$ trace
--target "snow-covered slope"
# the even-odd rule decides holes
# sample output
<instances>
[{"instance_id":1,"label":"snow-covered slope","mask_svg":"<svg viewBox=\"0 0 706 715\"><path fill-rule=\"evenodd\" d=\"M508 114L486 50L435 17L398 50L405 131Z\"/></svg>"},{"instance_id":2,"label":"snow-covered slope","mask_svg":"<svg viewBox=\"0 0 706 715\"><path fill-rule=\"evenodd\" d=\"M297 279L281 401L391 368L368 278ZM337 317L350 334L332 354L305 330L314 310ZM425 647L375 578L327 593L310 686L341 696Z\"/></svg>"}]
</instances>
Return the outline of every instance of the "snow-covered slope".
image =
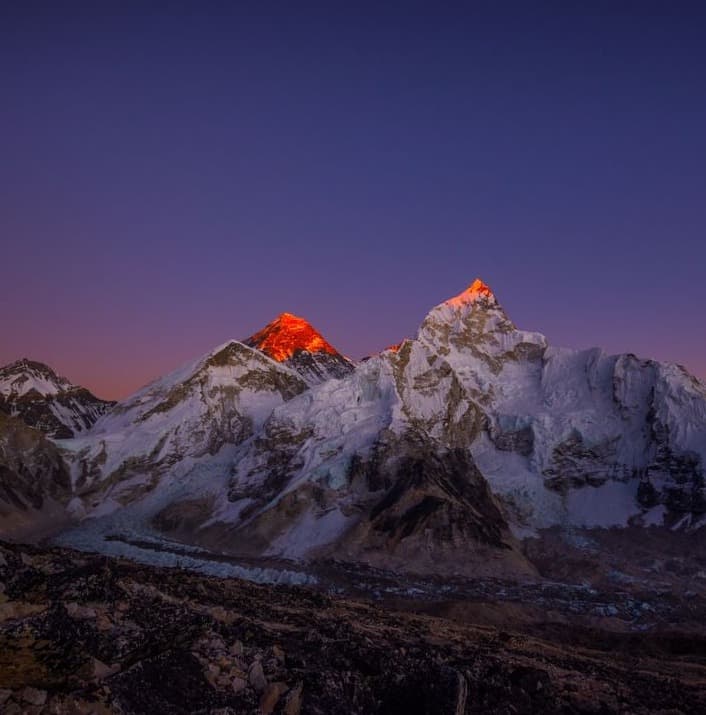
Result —
<instances>
[{"instance_id":1,"label":"snow-covered slope","mask_svg":"<svg viewBox=\"0 0 706 715\"><path fill-rule=\"evenodd\" d=\"M244 341L244 343L261 351L273 359L294 369L312 386L333 378L343 378L354 370L354 364L342 355L315 330L312 325L302 318L285 312L259 331Z\"/></svg>"},{"instance_id":2,"label":"snow-covered slope","mask_svg":"<svg viewBox=\"0 0 706 715\"><path fill-rule=\"evenodd\" d=\"M25 423L42 431L52 437L67 438L85 431L91 427L100 416L110 409L113 403L101 400L84 388L72 384L65 378L59 376L45 364L23 359L0 368L0 412L21 418Z\"/></svg>"},{"instance_id":3,"label":"snow-covered slope","mask_svg":"<svg viewBox=\"0 0 706 715\"><path fill-rule=\"evenodd\" d=\"M238 445L257 432L274 407L307 389L307 385L297 373L238 341L230 341L216 348L206 355L147 386L116 406L96 423L91 431L81 438L59 442L71 460L74 490L83 500L80 509L89 511L97 507L103 511L138 498L155 487L162 475L189 460L215 455L224 445Z\"/></svg>"}]
</instances>

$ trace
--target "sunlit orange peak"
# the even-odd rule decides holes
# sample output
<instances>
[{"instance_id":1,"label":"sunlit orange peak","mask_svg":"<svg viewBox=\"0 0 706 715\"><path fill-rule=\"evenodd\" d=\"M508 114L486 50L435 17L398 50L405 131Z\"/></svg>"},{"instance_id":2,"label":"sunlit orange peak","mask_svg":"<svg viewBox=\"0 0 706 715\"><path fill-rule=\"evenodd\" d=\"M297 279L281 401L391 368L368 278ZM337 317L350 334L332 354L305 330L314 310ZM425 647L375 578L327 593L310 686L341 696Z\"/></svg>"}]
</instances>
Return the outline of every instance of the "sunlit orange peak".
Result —
<instances>
[{"instance_id":1,"label":"sunlit orange peak","mask_svg":"<svg viewBox=\"0 0 706 715\"><path fill-rule=\"evenodd\" d=\"M274 359L281 362L290 359L298 351L307 351L311 353L320 353L337 354L336 350L304 319L285 311L273 321L245 341L248 346L255 347Z\"/></svg>"},{"instance_id":2,"label":"sunlit orange peak","mask_svg":"<svg viewBox=\"0 0 706 715\"><path fill-rule=\"evenodd\" d=\"M446 301L446 305L459 306L474 302L480 298L493 299L494 295L490 287L479 278L476 278L473 282L467 289L458 295Z\"/></svg>"}]
</instances>

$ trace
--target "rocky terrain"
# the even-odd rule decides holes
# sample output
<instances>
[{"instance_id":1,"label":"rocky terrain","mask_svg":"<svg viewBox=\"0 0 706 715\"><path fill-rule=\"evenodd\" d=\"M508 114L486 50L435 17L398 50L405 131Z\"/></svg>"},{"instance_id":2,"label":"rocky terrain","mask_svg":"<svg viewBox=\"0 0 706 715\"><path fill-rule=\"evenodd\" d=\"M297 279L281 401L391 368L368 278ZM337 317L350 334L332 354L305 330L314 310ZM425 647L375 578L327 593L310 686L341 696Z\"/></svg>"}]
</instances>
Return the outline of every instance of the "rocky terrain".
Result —
<instances>
[{"instance_id":1,"label":"rocky terrain","mask_svg":"<svg viewBox=\"0 0 706 715\"><path fill-rule=\"evenodd\" d=\"M324 715L508 713L702 713L706 707L706 638L678 630L628 634L578 626L557 628L547 634L527 626L472 625L467 617L437 617L438 606L427 608L428 613L412 613L419 601L399 599L395 605L331 595L311 589L263 586L243 581L202 576L182 569L161 569L85 553L0 543L0 708L4 714L95 713L164 713Z\"/></svg>"}]
</instances>

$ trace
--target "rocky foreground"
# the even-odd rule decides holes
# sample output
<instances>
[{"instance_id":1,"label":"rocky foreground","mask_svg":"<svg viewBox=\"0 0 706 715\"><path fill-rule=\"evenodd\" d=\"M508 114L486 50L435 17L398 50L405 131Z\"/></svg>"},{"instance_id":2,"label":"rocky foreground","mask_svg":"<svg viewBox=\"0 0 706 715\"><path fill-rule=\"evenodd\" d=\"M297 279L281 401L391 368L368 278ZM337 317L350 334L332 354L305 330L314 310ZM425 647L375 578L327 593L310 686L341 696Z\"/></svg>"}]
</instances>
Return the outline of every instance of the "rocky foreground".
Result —
<instances>
[{"instance_id":1,"label":"rocky foreground","mask_svg":"<svg viewBox=\"0 0 706 715\"><path fill-rule=\"evenodd\" d=\"M242 581L206 577L179 569L163 569L59 549L46 550L0 542L0 712L12 713L241 713L320 714L425 713L706 713L706 638L684 634L623 634L567 629L550 642L532 635L384 609L369 602L335 598L302 588L261 586Z\"/></svg>"}]
</instances>

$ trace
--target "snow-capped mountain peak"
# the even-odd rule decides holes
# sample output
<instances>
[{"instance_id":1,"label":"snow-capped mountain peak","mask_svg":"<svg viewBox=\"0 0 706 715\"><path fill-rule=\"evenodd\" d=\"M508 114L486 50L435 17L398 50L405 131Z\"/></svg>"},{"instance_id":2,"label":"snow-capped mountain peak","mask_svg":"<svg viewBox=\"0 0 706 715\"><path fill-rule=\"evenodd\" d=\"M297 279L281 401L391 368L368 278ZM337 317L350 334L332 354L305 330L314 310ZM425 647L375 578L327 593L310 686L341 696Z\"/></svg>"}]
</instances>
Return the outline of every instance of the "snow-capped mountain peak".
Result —
<instances>
[{"instance_id":1,"label":"snow-capped mountain peak","mask_svg":"<svg viewBox=\"0 0 706 715\"><path fill-rule=\"evenodd\" d=\"M245 344L255 347L279 362L285 362L293 357L297 351L306 351L310 353L326 353L334 356L337 352L310 323L303 318L287 312L283 312L277 318L246 340Z\"/></svg>"},{"instance_id":2,"label":"snow-capped mountain peak","mask_svg":"<svg viewBox=\"0 0 706 715\"><path fill-rule=\"evenodd\" d=\"M317 384L332 377L339 378L349 374L353 368L353 364L336 350L306 319L285 311L262 329L243 341L247 345L257 349L276 361L285 364L299 372L309 384Z\"/></svg>"},{"instance_id":3,"label":"snow-capped mountain peak","mask_svg":"<svg viewBox=\"0 0 706 715\"><path fill-rule=\"evenodd\" d=\"M0 394L4 396L13 396L20 397L34 390L41 396L54 395L74 387L66 378L59 376L46 364L23 358L1 368L0 369Z\"/></svg>"},{"instance_id":4,"label":"snow-capped mountain peak","mask_svg":"<svg viewBox=\"0 0 706 715\"><path fill-rule=\"evenodd\" d=\"M24 358L0 368L0 412L22 419L27 424L57 438L68 438L91 427L98 417L109 409L113 403L101 400L84 388L75 385L65 378L59 376L46 364Z\"/></svg>"},{"instance_id":5,"label":"snow-capped mountain peak","mask_svg":"<svg viewBox=\"0 0 706 715\"><path fill-rule=\"evenodd\" d=\"M428 313L421 326L417 337L424 342L435 344L453 342L460 348L460 342L476 348L483 344L494 353L500 342L505 343L503 336L507 336L515 331L515 327L489 286L478 277L461 293L439 304ZM501 348L512 348L503 344Z\"/></svg>"},{"instance_id":6,"label":"snow-capped mountain peak","mask_svg":"<svg viewBox=\"0 0 706 715\"><path fill-rule=\"evenodd\" d=\"M480 278L476 278L469 286L468 288L459 294L445 301L445 304L454 307L460 307L469 305L477 301L481 301L492 304L497 304L496 298L490 287Z\"/></svg>"}]
</instances>

